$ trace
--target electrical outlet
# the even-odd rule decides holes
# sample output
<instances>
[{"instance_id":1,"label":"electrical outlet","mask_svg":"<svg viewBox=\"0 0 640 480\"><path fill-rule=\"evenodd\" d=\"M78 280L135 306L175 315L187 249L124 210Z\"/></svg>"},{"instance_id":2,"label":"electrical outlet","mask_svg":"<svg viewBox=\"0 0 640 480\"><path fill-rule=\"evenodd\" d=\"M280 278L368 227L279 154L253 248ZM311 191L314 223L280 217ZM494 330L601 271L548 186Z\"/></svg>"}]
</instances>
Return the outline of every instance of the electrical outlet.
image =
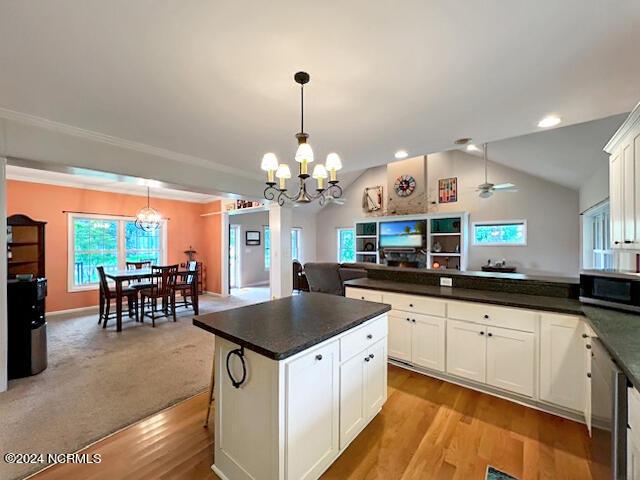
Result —
<instances>
[{"instance_id":1,"label":"electrical outlet","mask_svg":"<svg viewBox=\"0 0 640 480\"><path fill-rule=\"evenodd\" d=\"M448 287L452 287L453 286L453 282L452 278L448 277L440 277L440 286Z\"/></svg>"}]
</instances>

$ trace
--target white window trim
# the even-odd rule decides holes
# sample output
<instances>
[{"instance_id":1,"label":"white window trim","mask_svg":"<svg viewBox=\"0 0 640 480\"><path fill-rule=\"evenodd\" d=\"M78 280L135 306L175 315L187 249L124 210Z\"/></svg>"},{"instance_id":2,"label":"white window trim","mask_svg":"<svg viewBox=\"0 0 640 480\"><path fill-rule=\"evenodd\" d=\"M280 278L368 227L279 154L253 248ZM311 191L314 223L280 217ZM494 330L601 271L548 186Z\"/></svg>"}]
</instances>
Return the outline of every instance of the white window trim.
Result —
<instances>
[{"instance_id":1,"label":"white window trim","mask_svg":"<svg viewBox=\"0 0 640 480\"><path fill-rule=\"evenodd\" d=\"M270 271L270 260L269 263L265 262L266 253L267 241L266 242L267 237L266 233L269 229L269 225L263 225L262 237L263 239L262 243L263 245L263 250L262 261L264 268L265 271ZM271 255L271 250L270 239L269 237L269 243L270 253ZM270 259L271 261L271 257L270 255Z\"/></svg>"},{"instance_id":2,"label":"white window trim","mask_svg":"<svg viewBox=\"0 0 640 480\"><path fill-rule=\"evenodd\" d=\"M491 220L484 221L472 222L471 230L472 246L479 247L503 247L507 246L512 247L526 247L528 242L528 237L527 220L523 219L516 219L514 220L505 220L489 221ZM493 243L489 244L485 243L477 243L475 235L475 226L483 226L504 225L506 224L522 224L524 229L524 243L513 243L509 242Z\"/></svg>"},{"instance_id":3,"label":"white window trim","mask_svg":"<svg viewBox=\"0 0 640 480\"><path fill-rule=\"evenodd\" d=\"M336 227L336 251L337 263L341 263L340 233L343 230L352 230L354 233L354 239L355 237L355 227L351 226L349 227ZM357 261L357 257L355 260Z\"/></svg>"},{"instance_id":4,"label":"white window trim","mask_svg":"<svg viewBox=\"0 0 640 480\"><path fill-rule=\"evenodd\" d=\"M68 235L67 282L67 289L68 293L99 290L99 283L79 286L74 284L74 260L75 256L74 245L74 220L78 218L100 219L123 222L128 221L134 221L136 217L117 216L90 214L69 213L67 231ZM167 237L167 220L161 220L161 260L163 264L167 265L167 254L168 248ZM119 261L118 268L123 269L126 267L124 251L124 228L118 227L118 257Z\"/></svg>"}]
</instances>

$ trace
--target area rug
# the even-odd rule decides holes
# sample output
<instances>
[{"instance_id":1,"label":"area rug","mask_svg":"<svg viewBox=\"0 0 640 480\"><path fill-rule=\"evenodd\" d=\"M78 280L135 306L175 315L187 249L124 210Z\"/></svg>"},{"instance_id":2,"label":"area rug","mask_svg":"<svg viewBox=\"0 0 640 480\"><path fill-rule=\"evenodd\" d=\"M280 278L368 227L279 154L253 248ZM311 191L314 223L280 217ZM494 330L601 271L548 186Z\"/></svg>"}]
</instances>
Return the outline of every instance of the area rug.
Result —
<instances>
[{"instance_id":1,"label":"area rug","mask_svg":"<svg viewBox=\"0 0 640 480\"><path fill-rule=\"evenodd\" d=\"M193 312L182 311L176 323L160 320L153 329L148 322L143 325L127 318L120 333L115 332L114 320L106 330L97 326L97 312L85 312L48 318L49 367L37 376L11 381L7 392L0 394L0 479L18 479L41 468L45 465L9 465L2 460L5 453L69 453L207 388L210 377L214 336L192 325ZM201 297L201 314L264 300L258 296L221 298L208 295Z\"/></svg>"},{"instance_id":2,"label":"area rug","mask_svg":"<svg viewBox=\"0 0 640 480\"><path fill-rule=\"evenodd\" d=\"M518 480L517 478L512 476L497 469L491 466L487 466L486 480Z\"/></svg>"}]
</instances>

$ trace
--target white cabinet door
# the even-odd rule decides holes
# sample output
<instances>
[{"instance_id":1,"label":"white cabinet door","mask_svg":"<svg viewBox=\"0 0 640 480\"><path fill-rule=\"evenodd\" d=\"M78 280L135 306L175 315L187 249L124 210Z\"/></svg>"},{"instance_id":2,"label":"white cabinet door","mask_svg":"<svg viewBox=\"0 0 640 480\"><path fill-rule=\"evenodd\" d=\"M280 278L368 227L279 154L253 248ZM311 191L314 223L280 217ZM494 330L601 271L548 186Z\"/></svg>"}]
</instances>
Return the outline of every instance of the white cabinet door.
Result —
<instances>
[{"instance_id":1,"label":"white cabinet door","mask_svg":"<svg viewBox=\"0 0 640 480\"><path fill-rule=\"evenodd\" d=\"M365 405L365 368L364 353L356 355L341 365L340 370L340 449L344 448L355 436L361 429L366 420Z\"/></svg>"},{"instance_id":2,"label":"white cabinet door","mask_svg":"<svg viewBox=\"0 0 640 480\"><path fill-rule=\"evenodd\" d=\"M634 432L630 429L627 429L627 480L640 480L640 449L636 443L637 443Z\"/></svg>"},{"instance_id":3,"label":"white cabinet door","mask_svg":"<svg viewBox=\"0 0 640 480\"><path fill-rule=\"evenodd\" d=\"M582 335L583 341L583 352L586 376L585 381L585 391L584 412L585 424L591 436L592 424L592 410L591 406L592 396L592 361L591 340L592 332L587 326L585 322L583 322L583 331Z\"/></svg>"},{"instance_id":4,"label":"white cabinet door","mask_svg":"<svg viewBox=\"0 0 640 480\"><path fill-rule=\"evenodd\" d=\"M488 327L487 332L487 384L526 396L532 397L534 393L534 373L535 347L534 334L530 333L494 327Z\"/></svg>"},{"instance_id":5,"label":"white cabinet door","mask_svg":"<svg viewBox=\"0 0 640 480\"><path fill-rule=\"evenodd\" d=\"M541 317L540 362L540 399L578 412L583 412L585 408L586 380L586 369L584 351L585 344L582 337L583 329L582 320L578 317L563 315L543 313Z\"/></svg>"},{"instance_id":6,"label":"white cabinet door","mask_svg":"<svg viewBox=\"0 0 640 480\"><path fill-rule=\"evenodd\" d=\"M477 324L453 320L447 320L447 371L448 373L480 382L485 382L486 376L486 326Z\"/></svg>"},{"instance_id":7,"label":"white cabinet door","mask_svg":"<svg viewBox=\"0 0 640 480\"><path fill-rule=\"evenodd\" d=\"M318 478L320 474L338 455L339 447L339 351L337 341L294 360L286 365L286 399L285 403L286 433L286 472L285 477L290 480Z\"/></svg>"},{"instance_id":8,"label":"white cabinet door","mask_svg":"<svg viewBox=\"0 0 640 480\"><path fill-rule=\"evenodd\" d=\"M622 174L623 168L621 155L619 151L610 156L610 204L611 238L611 244L612 248L620 248L623 244L624 227L623 194Z\"/></svg>"},{"instance_id":9,"label":"white cabinet door","mask_svg":"<svg viewBox=\"0 0 640 480\"><path fill-rule=\"evenodd\" d=\"M363 359L365 364L364 371L364 389L365 411L366 417L369 418L375 415L379 411L386 400L387 392L387 377L386 373L387 365L387 346L386 341L382 340L373 345L366 351Z\"/></svg>"},{"instance_id":10,"label":"white cabinet door","mask_svg":"<svg viewBox=\"0 0 640 480\"><path fill-rule=\"evenodd\" d=\"M635 207L635 190L636 176L633 151L633 144L630 140L622 145L622 168L623 224L623 238L624 246L632 249L635 242L635 218L636 214Z\"/></svg>"},{"instance_id":11,"label":"white cabinet door","mask_svg":"<svg viewBox=\"0 0 640 480\"><path fill-rule=\"evenodd\" d=\"M388 334L388 355L393 358L406 361L411 361L411 336L412 324L408 313L402 317L392 310L388 318L389 323Z\"/></svg>"},{"instance_id":12,"label":"white cabinet door","mask_svg":"<svg viewBox=\"0 0 640 480\"><path fill-rule=\"evenodd\" d=\"M431 316L414 314L410 317L412 321L412 363L437 371L443 372L445 367L445 352L446 320L443 318Z\"/></svg>"}]
</instances>

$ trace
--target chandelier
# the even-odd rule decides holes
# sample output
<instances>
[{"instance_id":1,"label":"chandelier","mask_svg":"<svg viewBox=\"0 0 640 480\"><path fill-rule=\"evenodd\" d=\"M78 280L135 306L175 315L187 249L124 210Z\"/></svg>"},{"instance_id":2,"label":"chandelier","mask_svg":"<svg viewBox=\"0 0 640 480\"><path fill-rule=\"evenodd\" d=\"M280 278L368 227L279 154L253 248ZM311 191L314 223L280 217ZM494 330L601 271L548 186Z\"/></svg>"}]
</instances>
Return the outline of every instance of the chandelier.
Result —
<instances>
[{"instance_id":1,"label":"chandelier","mask_svg":"<svg viewBox=\"0 0 640 480\"><path fill-rule=\"evenodd\" d=\"M159 212L151 207L150 206L150 190L147 186L147 206L140 209L136 215L135 226L140 229L146 232L152 232L159 228L161 220L161 216Z\"/></svg>"},{"instance_id":2,"label":"chandelier","mask_svg":"<svg viewBox=\"0 0 640 480\"><path fill-rule=\"evenodd\" d=\"M294 76L294 81L300 85L301 103L301 125L300 132L295 135L298 142L298 147L294 158L299 165L299 184L295 193L289 194L285 182L292 177L290 168L286 163L279 163L275 153L266 153L263 157L261 164L261 169L267 172L267 187L264 191L264 198L268 200L276 200L281 207L287 200L296 203L309 203L317 199L320 205L324 204L327 199L339 199L342 195L342 189L338 184L337 173L342 167L341 159L337 153L328 153L325 164L315 164L311 177L316 180L315 192L308 191L307 184L309 164L314 162L314 153L308 141L309 135L304 130L304 85L308 83L311 77L305 72L297 72ZM324 180L329 179L326 186Z\"/></svg>"}]
</instances>

